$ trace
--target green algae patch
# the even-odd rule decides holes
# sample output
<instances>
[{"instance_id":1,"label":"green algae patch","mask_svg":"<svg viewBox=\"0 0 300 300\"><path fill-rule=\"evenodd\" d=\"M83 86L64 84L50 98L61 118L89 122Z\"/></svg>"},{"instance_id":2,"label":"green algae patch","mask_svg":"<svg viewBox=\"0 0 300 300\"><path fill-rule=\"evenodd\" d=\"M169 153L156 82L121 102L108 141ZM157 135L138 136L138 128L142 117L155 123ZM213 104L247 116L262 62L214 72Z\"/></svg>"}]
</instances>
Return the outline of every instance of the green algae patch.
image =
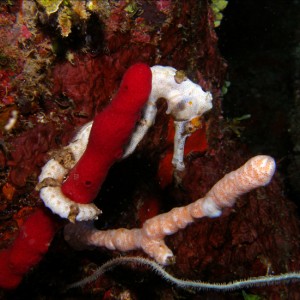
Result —
<instances>
[{"instance_id":1,"label":"green algae patch","mask_svg":"<svg viewBox=\"0 0 300 300\"><path fill-rule=\"evenodd\" d=\"M64 0L37 0L38 3L42 6L43 6L47 14L49 15L56 12L58 9L60 5L63 1Z\"/></svg>"}]
</instances>

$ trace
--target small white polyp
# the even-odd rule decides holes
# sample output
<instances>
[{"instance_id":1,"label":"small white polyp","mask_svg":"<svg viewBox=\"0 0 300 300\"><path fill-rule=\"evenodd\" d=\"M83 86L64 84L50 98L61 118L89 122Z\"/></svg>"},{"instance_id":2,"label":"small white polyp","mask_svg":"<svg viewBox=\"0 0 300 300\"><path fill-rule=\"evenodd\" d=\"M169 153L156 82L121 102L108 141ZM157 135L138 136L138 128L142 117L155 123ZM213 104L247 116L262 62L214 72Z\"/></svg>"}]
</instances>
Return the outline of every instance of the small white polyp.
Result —
<instances>
[{"instance_id":1,"label":"small white polyp","mask_svg":"<svg viewBox=\"0 0 300 300\"><path fill-rule=\"evenodd\" d=\"M203 215L213 218L215 217L219 217L222 213L222 210L218 207L213 199L209 197L205 197L203 203L202 202L202 207Z\"/></svg>"}]
</instances>

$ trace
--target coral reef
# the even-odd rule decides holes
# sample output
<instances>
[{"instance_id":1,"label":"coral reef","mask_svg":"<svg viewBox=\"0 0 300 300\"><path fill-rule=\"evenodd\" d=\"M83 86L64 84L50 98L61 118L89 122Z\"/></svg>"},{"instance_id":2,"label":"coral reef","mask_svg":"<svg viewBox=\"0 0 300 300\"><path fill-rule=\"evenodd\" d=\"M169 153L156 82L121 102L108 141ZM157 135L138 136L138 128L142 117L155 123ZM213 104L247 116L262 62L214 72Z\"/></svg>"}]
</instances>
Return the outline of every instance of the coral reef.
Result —
<instances>
[{"instance_id":1,"label":"coral reef","mask_svg":"<svg viewBox=\"0 0 300 300\"><path fill-rule=\"evenodd\" d=\"M68 37L72 31L72 27L76 27L75 26L84 28L86 24L92 13L97 14L102 21L108 19L112 6L119 5L114 1L110 1L113 3L109 3L109 1L101 1L69 0L65 1L59 0L54 1L44 0L37 0L37 2L45 11L48 17L55 15L56 22L58 26L63 37ZM124 8L125 11L132 11L128 9L129 5ZM40 11L41 15L44 12Z\"/></svg>"},{"instance_id":2,"label":"coral reef","mask_svg":"<svg viewBox=\"0 0 300 300\"><path fill-rule=\"evenodd\" d=\"M18 63L23 71L14 79L14 85L17 87L19 99L17 100L20 106L32 107L36 106L36 101L41 97L51 96L51 81L49 79L51 65L55 59L55 54L53 50L52 43L48 36L41 31L37 29L37 25L39 18L36 2L32 0L26 0L22 2L22 6L17 16L18 20L14 26L15 34L15 40L14 42L19 49L16 53L22 55L18 57Z\"/></svg>"},{"instance_id":3,"label":"coral reef","mask_svg":"<svg viewBox=\"0 0 300 300\"><path fill-rule=\"evenodd\" d=\"M0 241L1 249L11 249L24 222L34 208L44 206L34 188L37 184L39 171L56 150L66 146L80 127L90 121L109 104L117 90L126 69L137 62L169 66L185 71L186 76L213 94L213 108L201 121L202 128L187 139L184 161L185 166L180 184L174 180L172 163L174 131L172 118L166 115L166 104L162 99L157 102L158 110L155 123L138 145L133 155L112 166L94 202L104 212L95 224L96 229L141 227L146 219L180 206L185 206L207 193L208 189L226 173L238 167L252 155L244 142L248 127L262 131L268 118L276 119L281 111L270 101L259 111L247 94L253 90L259 97L257 81L248 80L235 105L245 102L252 110L233 115L233 117L251 113L251 118L242 122L245 129L239 139L225 128L226 124L222 116L222 94L227 66L219 51L215 28L216 16L211 2L205 0L171 1L75 1L63 1L53 13L48 14L41 0L4 1L0 5L1 20L0 63L1 128L0 156L1 212ZM241 196L234 208L226 208L218 219L203 218L185 229L165 238L166 243L176 257L176 264L167 267L167 271L176 277L213 282L226 282L242 278L299 270L299 223L295 207L285 195L280 174L276 174L270 185ZM64 242L61 232L58 232L43 260L28 273L16 289L7 293L1 290L0 298L59 298L61 290L68 284L93 273L95 267L118 255L118 251L101 250L76 252ZM109 298L125 296L142 298L146 295L151 298L215 298L215 293L203 291L199 294L173 289L140 266L133 272L124 273L117 270L103 276L74 294L70 291L67 297L104 297ZM299 287L294 283L272 287L251 288L246 292L268 298L281 296L296 299L299 295ZM240 291L227 294L218 294L219 299L240 299L242 295ZM240 52L239 44L245 39L256 35L246 34L238 37L231 51ZM237 76L230 79L233 89L237 77L244 77L247 67L235 70ZM64 36L59 21L59 15L67 16ZM267 130L274 139L281 140L280 131ZM258 72L257 77L265 90L264 74ZM140 250L134 250L129 255L144 255ZM266 61L277 66L264 58L254 64L263 65ZM277 112L274 116L267 113L272 106ZM274 158L281 163L281 156L276 153ZM258 53L251 48L253 58ZM263 32L262 28L256 28L258 33ZM227 22L223 17L221 27ZM268 142L259 141L257 146ZM224 13L230 9L231 1ZM283 70L286 65L278 65Z\"/></svg>"}]
</instances>

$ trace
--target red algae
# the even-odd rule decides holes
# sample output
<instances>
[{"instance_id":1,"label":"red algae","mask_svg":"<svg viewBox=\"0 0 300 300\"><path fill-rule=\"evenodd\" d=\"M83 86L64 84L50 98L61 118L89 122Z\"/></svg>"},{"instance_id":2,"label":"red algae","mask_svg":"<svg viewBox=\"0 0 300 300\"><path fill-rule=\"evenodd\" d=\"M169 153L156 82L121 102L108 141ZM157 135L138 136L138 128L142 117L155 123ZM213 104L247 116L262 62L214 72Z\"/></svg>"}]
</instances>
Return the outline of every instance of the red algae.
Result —
<instances>
[{"instance_id":1,"label":"red algae","mask_svg":"<svg viewBox=\"0 0 300 300\"><path fill-rule=\"evenodd\" d=\"M47 152L51 149L56 146L54 139L57 134L55 127L50 123L47 124L39 124L34 128L25 132L19 136L14 139L11 143L11 148L12 148L10 160L6 163L11 167L10 169L9 178L12 184L18 187L22 187L26 185L27 180L30 178L35 180L39 174L39 169L44 163L47 157Z\"/></svg>"}]
</instances>

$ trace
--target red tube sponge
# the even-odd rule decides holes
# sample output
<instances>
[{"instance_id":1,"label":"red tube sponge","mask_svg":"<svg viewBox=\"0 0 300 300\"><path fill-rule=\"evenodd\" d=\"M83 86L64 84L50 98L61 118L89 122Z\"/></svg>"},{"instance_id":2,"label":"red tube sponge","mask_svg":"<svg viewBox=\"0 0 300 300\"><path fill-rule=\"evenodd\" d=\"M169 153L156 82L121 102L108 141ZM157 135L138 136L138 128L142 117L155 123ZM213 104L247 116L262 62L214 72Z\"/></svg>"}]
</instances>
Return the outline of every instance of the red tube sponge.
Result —
<instances>
[{"instance_id":1,"label":"red tube sponge","mask_svg":"<svg viewBox=\"0 0 300 300\"><path fill-rule=\"evenodd\" d=\"M56 230L55 222L49 214L42 209L38 209L31 215L30 215L21 228L18 236L11 247L0 252L0 287L2 288L11 289L16 287L21 281L24 274L25 274L42 259L43 255L46 253L54 235Z\"/></svg>"},{"instance_id":2,"label":"red tube sponge","mask_svg":"<svg viewBox=\"0 0 300 300\"><path fill-rule=\"evenodd\" d=\"M12 289L18 286L22 279L22 275L14 273L11 269L9 259L10 253L10 249L6 249L8 250L2 250L0 253L0 271L1 269L0 276L0 288L11 289Z\"/></svg>"},{"instance_id":3,"label":"red tube sponge","mask_svg":"<svg viewBox=\"0 0 300 300\"><path fill-rule=\"evenodd\" d=\"M150 67L145 64L139 63L130 67L125 74L122 81L118 92L108 107L107 107L95 117L91 131L87 147L81 158L70 172L68 177L61 187L63 193L72 200L78 203L90 203L97 195L110 167L114 162L122 157L124 148L129 140L136 123L140 116L141 111L147 101L151 91L152 75Z\"/></svg>"}]
</instances>

